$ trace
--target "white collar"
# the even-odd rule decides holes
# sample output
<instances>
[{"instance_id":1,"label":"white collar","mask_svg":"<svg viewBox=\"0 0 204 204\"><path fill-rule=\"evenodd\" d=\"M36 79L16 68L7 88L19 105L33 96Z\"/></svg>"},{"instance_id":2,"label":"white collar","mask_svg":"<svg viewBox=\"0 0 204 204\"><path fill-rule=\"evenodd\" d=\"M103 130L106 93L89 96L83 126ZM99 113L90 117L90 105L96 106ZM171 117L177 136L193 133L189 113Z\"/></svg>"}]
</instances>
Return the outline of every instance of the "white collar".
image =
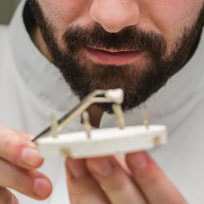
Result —
<instances>
[{"instance_id":1,"label":"white collar","mask_svg":"<svg viewBox=\"0 0 204 204\"><path fill-rule=\"evenodd\" d=\"M26 0L22 0L14 15L13 19L12 19L9 32L11 44L13 52L15 62L18 70L23 79L31 90L35 93L42 102L46 104L51 108L57 111L62 112L66 112L72 108L74 104L78 103L78 100L71 91L70 88L64 79L58 68L56 68L54 64L50 63L40 52L33 43L25 27L23 19L23 12Z\"/></svg>"}]
</instances>

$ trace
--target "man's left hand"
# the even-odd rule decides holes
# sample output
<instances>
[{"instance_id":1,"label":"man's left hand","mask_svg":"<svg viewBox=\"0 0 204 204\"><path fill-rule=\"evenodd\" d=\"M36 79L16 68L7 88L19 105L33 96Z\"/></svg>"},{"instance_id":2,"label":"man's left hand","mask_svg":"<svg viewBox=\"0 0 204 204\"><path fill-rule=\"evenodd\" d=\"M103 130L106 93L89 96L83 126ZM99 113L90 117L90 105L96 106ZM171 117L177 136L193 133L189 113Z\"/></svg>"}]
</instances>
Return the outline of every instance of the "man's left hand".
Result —
<instances>
[{"instance_id":1,"label":"man's left hand","mask_svg":"<svg viewBox=\"0 0 204 204\"><path fill-rule=\"evenodd\" d=\"M136 153L127 154L124 160L115 156L110 156L87 159L76 159L68 158L66 159L67 179L71 204L187 204L187 202L176 188L164 174L158 166L146 152L138 152Z\"/></svg>"}]
</instances>

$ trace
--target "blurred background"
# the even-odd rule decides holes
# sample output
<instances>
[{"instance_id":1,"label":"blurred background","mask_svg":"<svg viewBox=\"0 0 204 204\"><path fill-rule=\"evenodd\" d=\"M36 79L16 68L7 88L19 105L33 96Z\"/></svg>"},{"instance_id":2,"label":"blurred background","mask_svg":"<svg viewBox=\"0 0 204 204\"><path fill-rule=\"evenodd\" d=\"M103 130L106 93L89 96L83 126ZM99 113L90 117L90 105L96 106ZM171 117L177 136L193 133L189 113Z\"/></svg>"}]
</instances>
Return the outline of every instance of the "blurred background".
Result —
<instances>
[{"instance_id":1,"label":"blurred background","mask_svg":"<svg viewBox=\"0 0 204 204\"><path fill-rule=\"evenodd\" d=\"M16 7L20 1L21 0L0 0L0 24L8 24L13 13Z\"/></svg>"}]
</instances>

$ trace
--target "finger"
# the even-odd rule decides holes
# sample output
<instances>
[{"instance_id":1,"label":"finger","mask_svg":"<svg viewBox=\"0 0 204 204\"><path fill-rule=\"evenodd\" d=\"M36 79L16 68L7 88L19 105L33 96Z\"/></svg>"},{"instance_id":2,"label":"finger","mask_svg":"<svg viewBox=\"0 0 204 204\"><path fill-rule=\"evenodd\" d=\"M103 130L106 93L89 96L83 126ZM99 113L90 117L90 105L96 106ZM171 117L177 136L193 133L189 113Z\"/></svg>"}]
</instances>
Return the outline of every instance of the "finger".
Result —
<instances>
[{"instance_id":1,"label":"finger","mask_svg":"<svg viewBox=\"0 0 204 204\"><path fill-rule=\"evenodd\" d=\"M98 204L109 204L109 202L104 193L101 189L100 187L94 179L89 173L86 167L86 161L83 159L77 159L67 158L66 161L67 176L67 180L71 202L73 204L87 204L91 203Z\"/></svg>"},{"instance_id":2,"label":"finger","mask_svg":"<svg viewBox=\"0 0 204 204\"><path fill-rule=\"evenodd\" d=\"M6 187L8 187L33 198L41 200L47 198L50 194L52 190L52 186L50 180L45 176L38 172L34 170L30 171L19 168L11 164L4 160L0 160L0 175L4 175L0 177L0 185Z\"/></svg>"},{"instance_id":3,"label":"finger","mask_svg":"<svg viewBox=\"0 0 204 204\"><path fill-rule=\"evenodd\" d=\"M21 167L30 169L31 168L38 168L41 164L42 166L43 161L42 157L40 157L37 151L37 146L28 139L25 139L25 132L24 134L20 134L20 132L10 130L1 126L0 127L0 157L16 165Z\"/></svg>"},{"instance_id":4,"label":"finger","mask_svg":"<svg viewBox=\"0 0 204 204\"><path fill-rule=\"evenodd\" d=\"M0 204L19 204L18 200L17 199L8 189L1 187L0 188Z\"/></svg>"},{"instance_id":5,"label":"finger","mask_svg":"<svg viewBox=\"0 0 204 204\"><path fill-rule=\"evenodd\" d=\"M128 165L133 175L134 179L141 189L148 200L151 204L164 204L162 203L168 204L172 203L177 204L188 204L180 193L176 188L164 174L161 170L146 152L139 152L137 153L128 154L126 158L127 162Z\"/></svg>"},{"instance_id":6,"label":"finger","mask_svg":"<svg viewBox=\"0 0 204 204\"><path fill-rule=\"evenodd\" d=\"M17 134L18 135L23 139L28 140L26 141L31 141L32 140L34 136L29 134L16 129L11 129L12 132Z\"/></svg>"},{"instance_id":7,"label":"finger","mask_svg":"<svg viewBox=\"0 0 204 204\"><path fill-rule=\"evenodd\" d=\"M87 161L87 166L91 173L100 184L105 192L107 196L112 204L125 204L123 203L134 204L136 203L141 204L146 204L145 198L143 196L140 191L135 184L132 179L126 172L119 164L114 157L110 156L109 157L105 157L89 159Z\"/></svg>"}]
</instances>

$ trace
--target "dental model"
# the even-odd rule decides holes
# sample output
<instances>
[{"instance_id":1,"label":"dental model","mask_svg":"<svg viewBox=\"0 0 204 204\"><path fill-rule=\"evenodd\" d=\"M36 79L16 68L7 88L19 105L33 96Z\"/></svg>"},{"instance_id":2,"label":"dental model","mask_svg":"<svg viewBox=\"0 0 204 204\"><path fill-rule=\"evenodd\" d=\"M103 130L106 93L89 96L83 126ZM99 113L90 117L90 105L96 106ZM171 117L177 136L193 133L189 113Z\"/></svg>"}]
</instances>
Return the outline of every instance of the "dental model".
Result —
<instances>
[{"instance_id":1,"label":"dental model","mask_svg":"<svg viewBox=\"0 0 204 204\"><path fill-rule=\"evenodd\" d=\"M165 126L159 125L149 125L149 115L145 108L143 110L143 115L144 125L136 126L126 126L121 106L124 96L122 89L111 89L109 90L97 90L91 93L76 107L58 121L53 117L51 126L35 137L32 141L37 143L40 154L44 157L66 156L70 156L74 158L82 158L102 156L120 153L126 153L150 149L167 143L167 131ZM89 121L89 116L86 110L91 104L95 104L98 103L111 103L112 105L113 113L115 114L118 127L108 128L94 129L93 130ZM84 127L84 131L72 132L64 134L60 133L65 127L79 115L82 115L82 122Z\"/></svg>"}]
</instances>

